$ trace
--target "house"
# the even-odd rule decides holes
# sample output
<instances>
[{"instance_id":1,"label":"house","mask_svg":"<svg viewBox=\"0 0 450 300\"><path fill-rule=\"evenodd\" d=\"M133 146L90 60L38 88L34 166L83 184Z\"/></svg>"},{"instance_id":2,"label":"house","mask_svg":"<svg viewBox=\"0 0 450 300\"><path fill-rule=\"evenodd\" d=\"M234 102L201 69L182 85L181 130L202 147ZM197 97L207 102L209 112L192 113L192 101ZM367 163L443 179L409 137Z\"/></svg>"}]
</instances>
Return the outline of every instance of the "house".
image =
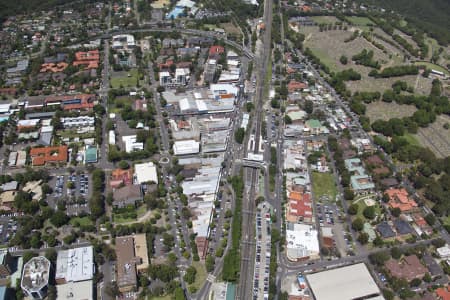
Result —
<instances>
[{"instance_id":1,"label":"house","mask_svg":"<svg viewBox=\"0 0 450 300\"><path fill-rule=\"evenodd\" d=\"M288 87L288 92L290 93L303 91L304 88L305 90L308 86L306 83L300 82L293 80L291 80L288 84L287 89Z\"/></svg>"},{"instance_id":2,"label":"house","mask_svg":"<svg viewBox=\"0 0 450 300\"><path fill-rule=\"evenodd\" d=\"M385 269L389 272L391 276L398 278L403 278L409 282L416 278L422 279L429 270L420 262L419 258L415 255L405 256L400 262L392 258L385 263Z\"/></svg>"},{"instance_id":3,"label":"house","mask_svg":"<svg viewBox=\"0 0 450 300\"><path fill-rule=\"evenodd\" d=\"M437 300L450 300L450 287L448 284L447 286L438 288L435 292L436 294Z\"/></svg>"},{"instance_id":4,"label":"house","mask_svg":"<svg viewBox=\"0 0 450 300\"><path fill-rule=\"evenodd\" d=\"M222 53L223 54L225 52L225 48L222 46L216 45L214 45L210 47L209 52L209 58L212 59L218 59Z\"/></svg>"},{"instance_id":5,"label":"house","mask_svg":"<svg viewBox=\"0 0 450 300\"><path fill-rule=\"evenodd\" d=\"M396 230L399 235L404 235L409 234L413 232L413 230L409 224L409 223L404 220L400 219L397 219L393 221L394 226Z\"/></svg>"},{"instance_id":6,"label":"house","mask_svg":"<svg viewBox=\"0 0 450 300\"><path fill-rule=\"evenodd\" d=\"M113 188L117 188L121 185L131 185L133 182L133 173L131 168L126 170L120 169L116 169L112 171L111 175L110 186Z\"/></svg>"},{"instance_id":7,"label":"house","mask_svg":"<svg viewBox=\"0 0 450 300\"><path fill-rule=\"evenodd\" d=\"M92 51L82 52L76 52L75 55L75 59L73 63L74 66L84 66L86 70L87 69L97 69L99 66L100 58L100 54L98 50L90 50Z\"/></svg>"},{"instance_id":8,"label":"house","mask_svg":"<svg viewBox=\"0 0 450 300\"><path fill-rule=\"evenodd\" d=\"M423 260L425 264L429 271L429 273L433 278L442 274L443 274L443 270L442 269L436 261L429 253L425 253L423 257Z\"/></svg>"},{"instance_id":9,"label":"house","mask_svg":"<svg viewBox=\"0 0 450 300\"><path fill-rule=\"evenodd\" d=\"M400 212L405 212L410 211L414 209L418 206L416 202L412 199L409 197L408 193L404 188L396 189L392 188L385 191L385 193L389 198L389 200L388 205L392 208L398 208L402 211Z\"/></svg>"},{"instance_id":10,"label":"house","mask_svg":"<svg viewBox=\"0 0 450 300\"><path fill-rule=\"evenodd\" d=\"M311 119L306 121L304 130L305 132L306 133L312 135L318 135L322 133L322 126L319 120L313 119Z\"/></svg>"},{"instance_id":11,"label":"house","mask_svg":"<svg viewBox=\"0 0 450 300\"><path fill-rule=\"evenodd\" d=\"M436 249L436 251L440 258L442 258L446 259L450 258L450 248L448 244L447 244L444 246Z\"/></svg>"},{"instance_id":12,"label":"house","mask_svg":"<svg viewBox=\"0 0 450 300\"><path fill-rule=\"evenodd\" d=\"M380 223L379 223L376 228L376 229L380 234L382 238L388 238L395 237L396 235L391 226L385 221Z\"/></svg>"},{"instance_id":13,"label":"house","mask_svg":"<svg viewBox=\"0 0 450 300\"><path fill-rule=\"evenodd\" d=\"M31 158L33 166L41 166L45 165L49 163L66 163L68 158L68 147L65 145L62 146L50 147L32 148L29 154Z\"/></svg>"},{"instance_id":14,"label":"house","mask_svg":"<svg viewBox=\"0 0 450 300\"><path fill-rule=\"evenodd\" d=\"M142 201L142 196L143 198L141 187L137 185L126 185L128 186L121 187L116 189L113 194L113 206L117 208L121 208L129 206L135 206L137 201Z\"/></svg>"}]
</instances>

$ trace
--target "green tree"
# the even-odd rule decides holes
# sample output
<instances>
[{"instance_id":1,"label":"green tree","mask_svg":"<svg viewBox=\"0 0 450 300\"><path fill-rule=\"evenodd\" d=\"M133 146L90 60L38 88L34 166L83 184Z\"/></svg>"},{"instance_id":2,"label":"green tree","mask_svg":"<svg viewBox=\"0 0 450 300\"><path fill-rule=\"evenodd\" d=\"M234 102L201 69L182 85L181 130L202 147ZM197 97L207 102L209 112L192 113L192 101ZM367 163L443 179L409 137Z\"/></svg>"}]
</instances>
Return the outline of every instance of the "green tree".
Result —
<instances>
[{"instance_id":1,"label":"green tree","mask_svg":"<svg viewBox=\"0 0 450 300\"><path fill-rule=\"evenodd\" d=\"M242 144L244 140L245 134L245 129L243 128L238 128L235 133L235 141L240 144Z\"/></svg>"},{"instance_id":2,"label":"green tree","mask_svg":"<svg viewBox=\"0 0 450 300\"><path fill-rule=\"evenodd\" d=\"M197 272L196 268L192 266L191 266L186 269L186 272L184 276L184 280L189 284L191 284L195 282L195 280Z\"/></svg>"},{"instance_id":3,"label":"green tree","mask_svg":"<svg viewBox=\"0 0 450 300\"><path fill-rule=\"evenodd\" d=\"M396 207L392 209L391 210L391 214L395 217L399 217L401 213L401 212L400 208Z\"/></svg>"},{"instance_id":4,"label":"green tree","mask_svg":"<svg viewBox=\"0 0 450 300\"><path fill-rule=\"evenodd\" d=\"M214 269L215 260L211 255L207 255L206 259L205 260L205 264L207 272L212 272Z\"/></svg>"},{"instance_id":5,"label":"green tree","mask_svg":"<svg viewBox=\"0 0 450 300\"><path fill-rule=\"evenodd\" d=\"M358 212L359 208L358 204L355 203L351 205L348 208L348 214L352 215L356 215Z\"/></svg>"},{"instance_id":6,"label":"green tree","mask_svg":"<svg viewBox=\"0 0 450 300\"><path fill-rule=\"evenodd\" d=\"M70 219L63 211L57 210L52 216L50 219L50 221L54 226L59 227L60 227L67 224L68 223Z\"/></svg>"},{"instance_id":7,"label":"green tree","mask_svg":"<svg viewBox=\"0 0 450 300\"><path fill-rule=\"evenodd\" d=\"M360 233L357 239L362 245L364 245L368 243L369 239L369 235L367 233L363 232L361 233Z\"/></svg>"},{"instance_id":8,"label":"green tree","mask_svg":"<svg viewBox=\"0 0 450 300\"><path fill-rule=\"evenodd\" d=\"M123 160L118 163L119 168L125 170L129 168L130 167L128 162Z\"/></svg>"},{"instance_id":9,"label":"green tree","mask_svg":"<svg viewBox=\"0 0 450 300\"><path fill-rule=\"evenodd\" d=\"M373 206L368 206L364 208L363 213L364 217L371 220L375 218L376 213L375 211L375 207Z\"/></svg>"},{"instance_id":10,"label":"green tree","mask_svg":"<svg viewBox=\"0 0 450 300\"><path fill-rule=\"evenodd\" d=\"M363 229L364 225L364 221L360 218L359 217L355 219L352 223L352 228L356 231L361 231Z\"/></svg>"},{"instance_id":11,"label":"green tree","mask_svg":"<svg viewBox=\"0 0 450 300\"><path fill-rule=\"evenodd\" d=\"M391 256L395 259L400 259L403 253L398 247L394 247L392 248L391 249Z\"/></svg>"},{"instance_id":12,"label":"green tree","mask_svg":"<svg viewBox=\"0 0 450 300\"><path fill-rule=\"evenodd\" d=\"M340 58L340 60L341 64L346 65L348 62L348 58L344 55L343 54Z\"/></svg>"}]
</instances>

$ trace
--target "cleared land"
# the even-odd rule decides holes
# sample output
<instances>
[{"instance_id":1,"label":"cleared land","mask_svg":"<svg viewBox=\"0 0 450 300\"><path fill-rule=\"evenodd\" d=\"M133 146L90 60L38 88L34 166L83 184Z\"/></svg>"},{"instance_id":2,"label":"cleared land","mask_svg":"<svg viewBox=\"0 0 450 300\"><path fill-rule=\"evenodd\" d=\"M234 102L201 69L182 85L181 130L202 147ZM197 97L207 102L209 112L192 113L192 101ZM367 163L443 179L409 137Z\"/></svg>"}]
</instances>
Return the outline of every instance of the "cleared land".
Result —
<instances>
[{"instance_id":1,"label":"cleared land","mask_svg":"<svg viewBox=\"0 0 450 300\"><path fill-rule=\"evenodd\" d=\"M441 115L437 117L435 122L426 128L420 128L416 136L418 140L422 146L427 147L434 152L436 156L441 158L446 157L450 155L450 130L444 129L443 127L445 123L450 123L450 117L445 115Z\"/></svg>"},{"instance_id":2,"label":"cleared land","mask_svg":"<svg viewBox=\"0 0 450 300\"><path fill-rule=\"evenodd\" d=\"M328 173L323 173L313 172L312 175L312 179L313 191L315 199L319 199L322 195L323 196L327 195L333 201L336 199L337 191L335 183L335 180L332 174Z\"/></svg>"},{"instance_id":3,"label":"cleared land","mask_svg":"<svg viewBox=\"0 0 450 300\"><path fill-rule=\"evenodd\" d=\"M205 281L207 276L206 268L205 267L202 263L195 261L193 261L192 263L192 267L193 265L197 271L195 279L195 282L191 285L190 286L194 287L198 290L199 290Z\"/></svg>"},{"instance_id":4,"label":"cleared land","mask_svg":"<svg viewBox=\"0 0 450 300\"><path fill-rule=\"evenodd\" d=\"M366 105L366 114L370 119L371 123L379 119L386 121L393 118L401 118L405 117L410 116L417 110L415 106L411 105L400 105L394 102L388 103L381 101L377 101Z\"/></svg>"},{"instance_id":5,"label":"cleared land","mask_svg":"<svg viewBox=\"0 0 450 300\"><path fill-rule=\"evenodd\" d=\"M138 81L138 73L137 69L132 69L128 72L124 72L126 71L121 72L113 73L111 80L112 89L113 88L117 89L121 87L121 86L125 88L128 87L135 87Z\"/></svg>"},{"instance_id":6,"label":"cleared land","mask_svg":"<svg viewBox=\"0 0 450 300\"><path fill-rule=\"evenodd\" d=\"M241 35L241 32L238 27L236 27L233 23L229 22L227 23L222 23L221 22L220 27L224 29L227 34L229 34L239 36Z\"/></svg>"}]
</instances>

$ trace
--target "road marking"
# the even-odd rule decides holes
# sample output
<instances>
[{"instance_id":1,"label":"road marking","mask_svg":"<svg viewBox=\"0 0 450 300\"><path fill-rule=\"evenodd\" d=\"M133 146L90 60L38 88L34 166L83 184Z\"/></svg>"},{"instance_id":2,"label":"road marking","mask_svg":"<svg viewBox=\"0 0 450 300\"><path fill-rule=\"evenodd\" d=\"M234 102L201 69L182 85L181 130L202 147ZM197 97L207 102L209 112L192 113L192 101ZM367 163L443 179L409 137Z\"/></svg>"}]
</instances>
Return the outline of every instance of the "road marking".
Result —
<instances>
[{"instance_id":1,"label":"road marking","mask_svg":"<svg viewBox=\"0 0 450 300\"><path fill-rule=\"evenodd\" d=\"M210 274L209 273L206 280L209 282L213 283L215 281L216 277L214 275Z\"/></svg>"}]
</instances>

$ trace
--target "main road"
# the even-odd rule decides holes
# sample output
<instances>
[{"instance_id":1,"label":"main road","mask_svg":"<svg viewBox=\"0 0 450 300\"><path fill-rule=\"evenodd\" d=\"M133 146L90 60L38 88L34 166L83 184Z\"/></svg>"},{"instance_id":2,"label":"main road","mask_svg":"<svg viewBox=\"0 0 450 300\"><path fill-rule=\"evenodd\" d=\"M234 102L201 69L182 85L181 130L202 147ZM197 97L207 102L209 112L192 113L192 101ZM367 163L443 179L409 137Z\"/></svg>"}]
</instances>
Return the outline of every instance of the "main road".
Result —
<instances>
[{"instance_id":1,"label":"main road","mask_svg":"<svg viewBox=\"0 0 450 300\"><path fill-rule=\"evenodd\" d=\"M242 229L241 258L240 279L236 299L249 299L253 298L253 280L255 255L254 232L255 234L254 221L256 190L256 184L259 174L259 169L251 169L247 168L244 173L245 177L250 179L250 184L246 184L244 199L242 210ZM256 54L257 58L254 62L256 66L257 86L255 96L255 112L250 132L255 135L253 154L259 154L260 150L262 123L264 119L263 110L265 85L268 83L265 82L266 74L271 54L271 34L272 12L272 0L266 0L264 4L264 16L263 21L266 27L265 31L263 32L260 51Z\"/></svg>"}]
</instances>

